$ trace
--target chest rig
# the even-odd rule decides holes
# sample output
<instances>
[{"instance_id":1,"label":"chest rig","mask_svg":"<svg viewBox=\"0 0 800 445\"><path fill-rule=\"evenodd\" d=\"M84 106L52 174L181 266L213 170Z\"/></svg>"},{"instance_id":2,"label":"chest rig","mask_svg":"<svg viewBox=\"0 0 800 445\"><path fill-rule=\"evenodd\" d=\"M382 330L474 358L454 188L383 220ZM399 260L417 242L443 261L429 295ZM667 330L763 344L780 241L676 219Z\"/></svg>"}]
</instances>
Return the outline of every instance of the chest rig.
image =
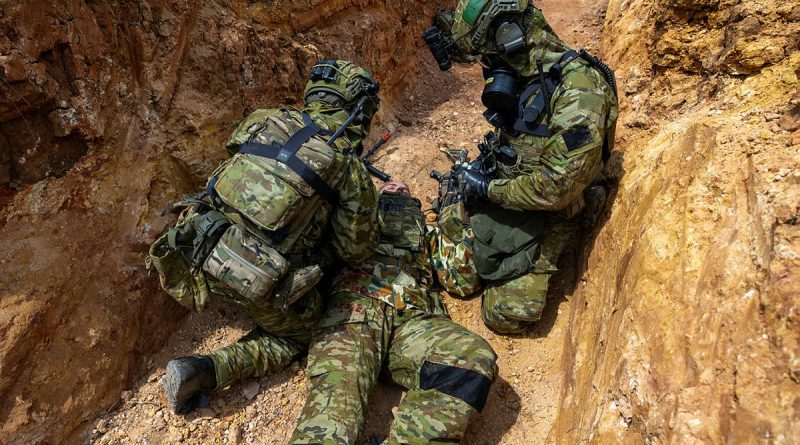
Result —
<instances>
[{"instance_id":1,"label":"chest rig","mask_svg":"<svg viewBox=\"0 0 800 445\"><path fill-rule=\"evenodd\" d=\"M424 227L424 215L421 210L421 203L418 199L405 194L382 192L379 201L379 213L382 224L379 243L390 245L395 249L401 249L416 253L421 251L423 247Z\"/></svg>"},{"instance_id":2,"label":"chest rig","mask_svg":"<svg viewBox=\"0 0 800 445\"><path fill-rule=\"evenodd\" d=\"M558 62L552 65L546 73L541 60L537 60L538 76L531 79L521 88L517 88L517 83L510 80L504 80L514 90L515 98L506 107L494 107L484 101L487 106L487 111L483 114L489 123L505 132L513 137L524 135L530 135L545 138L553 136L548 126L553 113L550 103L562 80L562 75L566 66L578 59L582 59L589 65L600 73L612 89L616 95L616 83L613 71L601 61L584 50L577 51L571 50L564 53ZM507 75L507 69L501 68L491 72L484 72L487 79L487 85L494 83L495 78L503 79L502 74ZM603 161L608 160L614 142L607 137L603 147ZM547 115L547 119L542 118Z\"/></svg>"}]
</instances>

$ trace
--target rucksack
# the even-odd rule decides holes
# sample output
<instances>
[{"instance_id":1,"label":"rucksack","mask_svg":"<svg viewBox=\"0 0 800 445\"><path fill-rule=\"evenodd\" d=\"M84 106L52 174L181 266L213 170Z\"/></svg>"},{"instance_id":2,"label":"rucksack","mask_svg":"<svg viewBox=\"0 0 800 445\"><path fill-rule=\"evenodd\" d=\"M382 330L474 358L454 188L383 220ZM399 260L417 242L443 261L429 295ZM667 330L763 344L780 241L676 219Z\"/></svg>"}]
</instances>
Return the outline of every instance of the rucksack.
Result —
<instances>
[{"instance_id":1,"label":"rucksack","mask_svg":"<svg viewBox=\"0 0 800 445\"><path fill-rule=\"evenodd\" d=\"M276 287L280 285L283 307L296 300L300 291L307 291L320 280L322 273L319 267L293 264L288 255L293 244L319 212L327 212L335 205L338 197L335 191L346 170L345 139L336 141L340 151L328 145L324 137L329 131L314 124L309 115L295 110L260 110L241 123L228 140L227 148L234 155L218 167L209 179L204 197L190 201L175 227L170 229L151 246L148 263L156 268L165 291L185 307L199 311L205 306L210 292L229 296L232 300L248 305L262 305L274 296ZM302 273L292 275L282 284L290 270L302 268Z\"/></svg>"}]
</instances>

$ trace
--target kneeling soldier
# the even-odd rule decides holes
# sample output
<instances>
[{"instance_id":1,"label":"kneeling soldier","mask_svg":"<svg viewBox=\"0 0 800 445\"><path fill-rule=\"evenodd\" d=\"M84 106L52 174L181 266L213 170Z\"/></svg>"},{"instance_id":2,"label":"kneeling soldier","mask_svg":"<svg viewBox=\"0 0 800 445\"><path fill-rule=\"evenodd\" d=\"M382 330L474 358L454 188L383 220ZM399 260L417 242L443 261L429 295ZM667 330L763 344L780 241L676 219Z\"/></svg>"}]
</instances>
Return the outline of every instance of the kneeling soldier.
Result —
<instances>
[{"instance_id":1,"label":"kneeling soldier","mask_svg":"<svg viewBox=\"0 0 800 445\"><path fill-rule=\"evenodd\" d=\"M377 195L366 168L358 157L378 104L378 85L368 72L350 62L326 60L314 65L304 94L305 109L269 109L256 111L240 124L226 143L230 157L210 177L205 195L189 201L177 224L152 246L148 260L160 273L162 287L185 307L202 311L210 294L245 307L259 327L238 342L205 356L180 357L169 362L163 383L170 408L177 413L187 413L196 407L202 392L222 387L242 378L260 376L289 364L295 357L304 352L324 306L320 292L316 288L323 274L339 263L358 265L374 250L377 234Z\"/></svg>"}]
</instances>

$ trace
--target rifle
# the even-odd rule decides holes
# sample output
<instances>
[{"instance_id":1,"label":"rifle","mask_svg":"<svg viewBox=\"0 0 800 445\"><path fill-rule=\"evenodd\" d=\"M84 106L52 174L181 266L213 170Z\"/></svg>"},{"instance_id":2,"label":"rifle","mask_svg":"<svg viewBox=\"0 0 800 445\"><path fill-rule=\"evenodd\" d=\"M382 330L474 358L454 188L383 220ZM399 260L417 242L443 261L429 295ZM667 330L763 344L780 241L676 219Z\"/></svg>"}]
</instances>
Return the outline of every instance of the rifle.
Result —
<instances>
[{"instance_id":1,"label":"rifle","mask_svg":"<svg viewBox=\"0 0 800 445\"><path fill-rule=\"evenodd\" d=\"M370 159L388 140L392 137L393 133L387 133L379 139L371 149L367 151L365 155L361 159L370 174L385 182L389 181L391 178L390 176L373 165Z\"/></svg>"},{"instance_id":2,"label":"rifle","mask_svg":"<svg viewBox=\"0 0 800 445\"><path fill-rule=\"evenodd\" d=\"M462 148L457 158L452 160L453 164L450 171L446 173L442 173L435 170L431 171L430 177L439 182L438 192L438 196L434 201L432 206L434 212L438 214L442 209L454 203L464 200L463 189L459 184L460 171L467 166L467 149Z\"/></svg>"},{"instance_id":3,"label":"rifle","mask_svg":"<svg viewBox=\"0 0 800 445\"><path fill-rule=\"evenodd\" d=\"M496 177L498 163L506 165L512 165L516 164L518 156L515 150L509 146L500 145L494 133L489 131L484 137L484 141L478 144L480 154L475 160L467 162L467 149L461 149L457 159L452 159L453 165L450 172L443 174L434 170L430 176L439 182L439 195L434 202L433 206L436 213L453 203L465 200L463 182L461 178L464 172L470 170L477 170L489 178Z\"/></svg>"}]
</instances>

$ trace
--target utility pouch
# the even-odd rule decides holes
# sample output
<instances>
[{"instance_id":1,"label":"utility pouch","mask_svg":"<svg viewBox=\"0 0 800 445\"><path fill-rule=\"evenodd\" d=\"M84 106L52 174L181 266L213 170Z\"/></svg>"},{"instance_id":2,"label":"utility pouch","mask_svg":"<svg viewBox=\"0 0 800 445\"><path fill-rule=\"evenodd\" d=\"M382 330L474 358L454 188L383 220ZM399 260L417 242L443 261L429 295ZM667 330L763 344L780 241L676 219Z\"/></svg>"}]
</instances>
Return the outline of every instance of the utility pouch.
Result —
<instances>
[{"instance_id":1,"label":"utility pouch","mask_svg":"<svg viewBox=\"0 0 800 445\"><path fill-rule=\"evenodd\" d=\"M506 208L488 204L479 210L481 211L470 216L470 220L475 236L475 241L473 261L481 278L492 281L506 280L518 277L527 273L532 269L539 253L539 238L544 230L544 218L540 213Z\"/></svg>"},{"instance_id":2,"label":"utility pouch","mask_svg":"<svg viewBox=\"0 0 800 445\"><path fill-rule=\"evenodd\" d=\"M146 262L147 269L154 267L158 273L161 287L174 299L185 308L199 312L205 307L209 299L208 286L204 275L201 270L194 268L179 250L169 245L169 233L164 233L156 242L151 245Z\"/></svg>"},{"instance_id":3,"label":"utility pouch","mask_svg":"<svg viewBox=\"0 0 800 445\"><path fill-rule=\"evenodd\" d=\"M271 247L264 241L248 233L242 226L232 225L227 229L211 252L203 265L203 270L226 288L238 294L251 302L261 303L269 296L276 283L286 275L289 265L287 260L276 250Z\"/></svg>"},{"instance_id":4,"label":"utility pouch","mask_svg":"<svg viewBox=\"0 0 800 445\"><path fill-rule=\"evenodd\" d=\"M161 287L180 304L190 310L201 311L207 303L209 296L208 284L200 267L226 227L230 224L223 214L217 211L207 209L203 203L198 203L183 211L174 227L169 229L151 245L146 263L148 269L154 266L159 275Z\"/></svg>"},{"instance_id":5,"label":"utility pouch","mask_svg":"<svg viewBox=\"0 0 800 445\"><path fill-rule=\"evenodd\" d=\"M323 276L323 272L319 265L313 265L291 271L280 282L276 290L276 298L281 307L285 310L300 299L318 284Z\"/></svg>"}]
</instances>

